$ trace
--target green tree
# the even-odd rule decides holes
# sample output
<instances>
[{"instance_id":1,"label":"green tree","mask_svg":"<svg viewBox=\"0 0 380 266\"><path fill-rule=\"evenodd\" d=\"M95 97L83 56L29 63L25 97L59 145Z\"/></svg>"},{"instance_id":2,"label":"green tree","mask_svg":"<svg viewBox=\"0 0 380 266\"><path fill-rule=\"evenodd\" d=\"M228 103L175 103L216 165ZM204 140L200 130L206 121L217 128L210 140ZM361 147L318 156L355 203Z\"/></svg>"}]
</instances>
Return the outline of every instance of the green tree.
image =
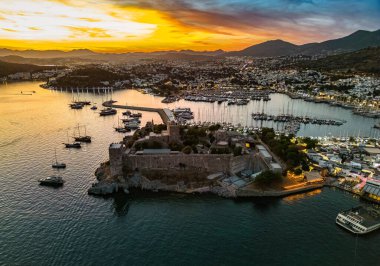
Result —
<instances>
[{"instance_id":1,"label":"green tree","mask_svg":"<svg viewBox=\"0 0 380 266\"><path fill-rule=\"evenodd\" d=\"M271 171L265 171L255 177L254 183L260 186L268 186L281 181L282 179L282 177L280 173L275 173Z\"/></svg>"},{"instance_id":2,"label":"green tree","mask_svg":"<svg viewBox=\"0 0 380 266\"><path fill-rule=\"evenodd\" d=\"M294 170L294 174L297 175L301 175L302 174L302 170L299 168L298 168Z\"/></svg>"},{"instance_id":3,"label":"green tree","mask_svg":"<svg viewBox=\"0 0 380 266\"><path fill-rule=\"evenodd\" d=\"M182 150L182 152L186 154L190 154L192 151L192 147L190 146L185 146Z\"/></svg>"},{"instance_id":4,"label":"green tree","mask_svg":"<svg viewBox=\"0 0 380 266\"><path fill-rule=\"evenodd\" d=\"M240 146L238 146L234 148L233 151L234 156L240 156L242 153L242 147Z\"/></svg>"}]
</instances>

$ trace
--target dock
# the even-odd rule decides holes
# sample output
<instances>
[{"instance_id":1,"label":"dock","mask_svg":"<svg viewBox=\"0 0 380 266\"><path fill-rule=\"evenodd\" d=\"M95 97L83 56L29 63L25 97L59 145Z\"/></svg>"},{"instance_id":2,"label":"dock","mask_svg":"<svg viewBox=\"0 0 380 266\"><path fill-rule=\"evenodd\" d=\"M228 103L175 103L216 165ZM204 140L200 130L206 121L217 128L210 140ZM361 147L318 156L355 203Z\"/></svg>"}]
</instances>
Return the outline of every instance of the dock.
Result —
<instances>
[{"instance_id":1,"label":"dock","mask_svg":"<svg viewBox=\"0 0 380 266\"><path fill-rule=\"evenodd\" d=\"M159 114L162 120L165 124L169 122L175 122L175 118L174 115L171 110L164 108L166 109L160 108L155 108L138 106L122 105L114 104L113 102L109 101L103 103L103 106L108 107L122 109L134 110L139 111L151 112L155 112Z\"/></svg>"}]
</instances>

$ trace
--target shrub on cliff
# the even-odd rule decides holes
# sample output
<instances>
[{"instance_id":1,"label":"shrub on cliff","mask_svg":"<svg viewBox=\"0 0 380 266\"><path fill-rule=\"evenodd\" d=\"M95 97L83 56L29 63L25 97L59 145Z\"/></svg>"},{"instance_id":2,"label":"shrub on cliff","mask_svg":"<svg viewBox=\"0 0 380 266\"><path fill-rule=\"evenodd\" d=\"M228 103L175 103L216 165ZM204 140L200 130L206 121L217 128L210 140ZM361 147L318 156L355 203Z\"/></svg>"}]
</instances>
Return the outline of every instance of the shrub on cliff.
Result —
<instances>
[{"instance_id":1,"label":"shrub on cliff","mask_svg":"<svg viewBox=\"0 0 380 266\"><path fill-rule=\"evenodd\" d=\"M169 143L169 148L173 151L181 151L184 147L182 143L174 141L173 141Z\"/></svg>"},{"instance_id":2,"label":"shrub on cliff","mask_svg":"<svg viewBox=\"0 0 380 266\"><path fill-rule=\"evenodd\" d=\"M156 123L153 127L153 132L157 134L160 134L163 130L167 130L167 125L165 124L157 124L156 126Z\"/></svg>"},{"instance_id":3,"label":"shrub on cliff","mask_svg":"<svg viewBox=\"0 0 380 266\"><path fill-rule=\"evenodd\" d=\"M163 143L156 141L142 141L135 143L134 147L137 151L147 149L160 149L165 148L163 144Z\"/></svg>"},{"instance_id":4,"label":"shrub on cliff","mask_svg":"<svg viewBox=\"0 0 380 266\"><path fill-rule=\"evenodd\" d=\"M302 174L302 170L299 168L298 168L294 170L294 174L297 175L301 175Z\"/></svg>"},{"instance_id":5,"label":"shrub on cliff","mask_svg":"<svg viewBox=\"0 0 380 266\"><path fill-rule=\"evenodd\" d=\"M216 131L220 129L221 127L221 125L219 124L214 124L216 125L212 125L207 129L210 131Z\"/></svg>"},{"instance_id":6,"label":"shrub on cliff","mask_svg":"<svg viewBox=\"0 0 380 266\"><path fill-rule=\"evenodd\" d=\"M192 152L192 147L191 146L187 146L182 149L182 153L189 154Z\"/></svg>"},{"instance_id":7,"label":"shrub on cliff","mask_svg":"<svg viewBox=\"0 0 380 266\"><path fill-rule=\"evenodd\" d=\"M210 153L213 154L230 154L231 152L231 151L228 147L220 148L216 147L212 147L210 150Z\"/></svg>"}]
</instances>

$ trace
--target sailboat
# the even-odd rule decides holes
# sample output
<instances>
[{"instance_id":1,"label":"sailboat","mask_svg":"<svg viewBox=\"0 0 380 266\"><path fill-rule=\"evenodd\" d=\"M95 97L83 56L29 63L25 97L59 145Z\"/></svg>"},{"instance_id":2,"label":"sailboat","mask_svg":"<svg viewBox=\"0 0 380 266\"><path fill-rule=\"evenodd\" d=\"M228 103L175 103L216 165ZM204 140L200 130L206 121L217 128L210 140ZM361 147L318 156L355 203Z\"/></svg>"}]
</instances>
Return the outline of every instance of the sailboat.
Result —
<instances>
[{"instance_id":1,"label":"sailboat","mask_svg":"<svg viewBox=\"0 0 380 266\"><path fill-rule=\"evenodd\" d=\"M62 168L66 168L66 164L64 163L60 163L57 161L57 157L56 150L55 151L55 162L52 164L52 168L58 168L56 169Z\"/></svg>"},{"instance_id":2,"label":"sailboat","mask_svg":"<svg viewBox=\"0 0 380 266\"><path fill-rule=\"evenodd\" d=\"M81 148L81 144L82 143L78 142L69 143L69 137L67 132L67 136L68 142L66 143L62 143L64 144L66 148Z\"/></svg>"},{"instance_id":3,"label":"sailboat","mask_svg":"<svg viewBox=\"0 0 380 266\"><path fill-rule=\"evenodd\" d=\"M114 130L120 133L125 133L131 131L131 130L126 128L125 126L123 127L120 126L120 119L118 116L118 126L113 128L116 129Z\"/></svg>"},{"instance_id":4,"label":"sailboat","mask_svg":"<svg viewBox=\"0 0 380 266\"><path fill-rule=\"evenodd\" d=\"M86 135L86 126L84 126L85 130L85 135L83 136L80 135L80 128L78 123L78 137L74 137L75 141L82 142L91 143L91 137Z\"/></svg>"}]
</instances>

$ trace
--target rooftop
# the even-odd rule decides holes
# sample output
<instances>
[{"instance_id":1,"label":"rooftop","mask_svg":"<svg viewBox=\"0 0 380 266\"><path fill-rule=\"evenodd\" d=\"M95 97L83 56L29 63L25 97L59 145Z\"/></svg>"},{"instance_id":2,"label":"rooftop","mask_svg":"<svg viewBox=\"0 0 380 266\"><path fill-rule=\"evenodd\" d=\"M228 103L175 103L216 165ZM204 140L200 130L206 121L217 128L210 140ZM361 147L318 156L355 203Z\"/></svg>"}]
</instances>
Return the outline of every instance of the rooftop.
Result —
<instances>
[{"instance_id":1,"label":"rooftop","mask_svg":"<svg viewBox=\"0 0 380 266\"><path fill-rule=\"evenodd\" d=\"M268 151L266 150L260 150L260 153L263 157L268 158L272 158L272 157Z\"/></svg>"},{"instance_id":2,"label":"rooftop","mask_svg":"<svg viewBox=\"0 0 380 266\"><path fill-rule=\"evenodd\" d=\"M363 149L368 153L372 155L375 155L380 154L380 149L378 148L371 147L367 147Z\"/></svg>"}]
</instances>

